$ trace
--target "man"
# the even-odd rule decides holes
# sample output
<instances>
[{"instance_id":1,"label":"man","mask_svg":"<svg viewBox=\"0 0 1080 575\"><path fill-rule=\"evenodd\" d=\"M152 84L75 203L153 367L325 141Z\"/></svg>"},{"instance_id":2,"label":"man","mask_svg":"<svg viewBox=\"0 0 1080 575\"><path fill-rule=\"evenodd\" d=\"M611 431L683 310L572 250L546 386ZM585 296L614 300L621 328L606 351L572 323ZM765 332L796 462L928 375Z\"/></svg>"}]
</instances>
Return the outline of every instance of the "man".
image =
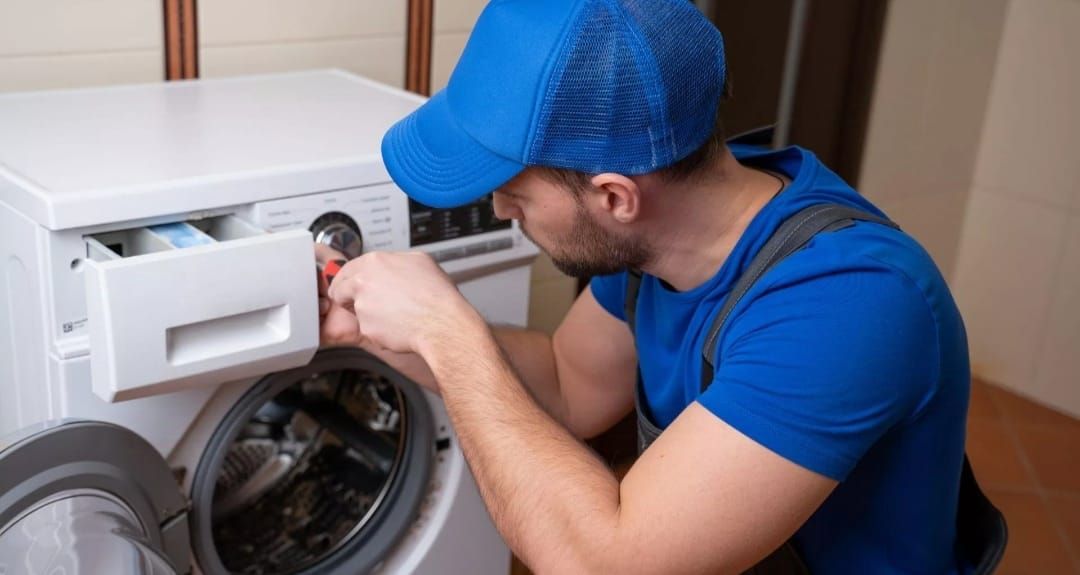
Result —
<instances>
[{"instance_id":1,"label":"man","mask_svg":"<svg viewBox=\"0 0 1080 575\"><path fill-rule=\"evenodd\" d=\"M954 573L964 569L953 547L969 375L963 326L944 281L925 252L908 236L883 224L863 222L819 235L762 277L734 309L714 346L716 370L701 393L701 354L707 330L739 275L781 222L805 207L829 202L881 214L804 149L769 151L725 146L714 117L727 78L720 34L687 2L654 0L535 0L494 2L482 14L446 89L387 132L383 157L395 182L417 201L434 206L456 205L493 191L497 216L512 219L567 273L595 276L551 340L542 334L489 327L430 258L420 253L371 253L348 263L333 282L322 308L327 342L362 346L442 396L494 522L514 551L538 573L738 573L756 564L787 541L814 573ZM633 408L639 368L643 409L663 431L620 482L580 440L604 431ZM626 324L627 268L643 271L633 335Z\"/></svg>"}]
</instances>

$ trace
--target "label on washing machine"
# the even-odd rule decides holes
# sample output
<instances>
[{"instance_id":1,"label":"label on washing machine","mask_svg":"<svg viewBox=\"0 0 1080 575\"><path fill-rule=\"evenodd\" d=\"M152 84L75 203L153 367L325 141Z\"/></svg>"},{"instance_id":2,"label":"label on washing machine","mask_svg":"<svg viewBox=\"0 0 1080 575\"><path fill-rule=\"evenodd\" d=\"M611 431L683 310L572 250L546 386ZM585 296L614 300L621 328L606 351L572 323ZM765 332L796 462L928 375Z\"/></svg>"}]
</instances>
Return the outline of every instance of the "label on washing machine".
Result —
<instances>
[{"instance_id":1,"label":"label on washing machine","mask_svg":"<svg viewBox=\"0 0 1080 575\"><path fill-rule=\"evenodd\" d=\"M60 323L60 332L66 336L77 333L85 329L87 322L87 318L83 318Z\"/></svg>"}]
</instances>

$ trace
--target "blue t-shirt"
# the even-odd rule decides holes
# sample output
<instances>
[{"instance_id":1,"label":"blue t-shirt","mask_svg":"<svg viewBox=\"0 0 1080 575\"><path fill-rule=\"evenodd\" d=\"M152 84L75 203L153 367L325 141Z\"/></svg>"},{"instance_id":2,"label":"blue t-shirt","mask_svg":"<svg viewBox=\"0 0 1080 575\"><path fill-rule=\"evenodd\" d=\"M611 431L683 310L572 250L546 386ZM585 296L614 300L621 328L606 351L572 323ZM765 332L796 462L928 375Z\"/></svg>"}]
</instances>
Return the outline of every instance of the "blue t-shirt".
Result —
<instances>
[{"instance_id":1,"label":"blue t-shirt","mask_svg":"<svg viewBox=\"0 0 1080 575\"><path fill-rule=\"evenodd\" d=\"M758 213L718 272L704 284L685 292L676 292L656 278L645 274L638 297L635 334L646 403L656 423L665 428L694 400L751 439L790 461L841 483L794 537L794 544L814 573L953 573L965 570L954 549L955 521L970 378L965 330L954 300L932 259L908 234L864 221L838 231L821 233L762 277L737 306L719 336L716 373L709 388L700 394L701 349L708 327L737 278L782 221L811 204L839 203L881 215L880 211L824 166L812 153L796 147L775 151L731 147L743 164L785 173L793 182ZM594 278L590 286L598 303L624 322L626 273Z\"/></svg>"}]
</instances>

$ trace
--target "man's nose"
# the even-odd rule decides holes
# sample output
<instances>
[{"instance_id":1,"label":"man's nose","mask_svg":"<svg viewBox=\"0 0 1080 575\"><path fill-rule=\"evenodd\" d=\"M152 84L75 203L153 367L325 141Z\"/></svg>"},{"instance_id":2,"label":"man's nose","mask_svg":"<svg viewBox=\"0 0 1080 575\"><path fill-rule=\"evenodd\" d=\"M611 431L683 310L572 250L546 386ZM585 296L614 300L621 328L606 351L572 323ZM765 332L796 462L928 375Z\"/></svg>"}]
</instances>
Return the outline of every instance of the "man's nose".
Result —
<instances>
[{"instance_id":1,"label":"man's nose","mask_svg":"<svg viewBox=\"0 0 1080 575\"><path fill-rule=\"evenodd\" d=\"M493 195L493 205L495 216L501 220L520 219L522 215L519 207L515 204L513 200L500 192L496 191Z\"/></svg>"}]
</instances>

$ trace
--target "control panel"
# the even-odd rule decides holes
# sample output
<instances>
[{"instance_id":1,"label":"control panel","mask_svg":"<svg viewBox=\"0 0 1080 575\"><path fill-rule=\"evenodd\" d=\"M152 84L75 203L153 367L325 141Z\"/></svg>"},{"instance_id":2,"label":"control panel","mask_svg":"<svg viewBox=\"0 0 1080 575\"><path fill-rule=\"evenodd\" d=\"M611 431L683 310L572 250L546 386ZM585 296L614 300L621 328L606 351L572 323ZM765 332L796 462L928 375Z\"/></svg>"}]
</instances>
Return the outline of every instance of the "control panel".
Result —
<instances>
[{"instance_id":1,"label":"control panel","mask_svg":"<svg viewBox=\"0 0 1080 575\"><path fill-rule=\"evenodd\" d=\"M488 195L471 203L459 207L444 209L430 207L409 199L410 243L414 247L437 243L443 243L461 238L469 238L512 228L512 221L496 219L493 208L492 197ZM440 262L507 249L513 247L513 237L504 235L500 237L455 243L446 247L441 247L430 252L433 258Z\"/></svg>"},{"instance_id":2,"label":"control panel","mask_svg":"<svg viewBox=\"0 0 1080 575\"><path fill-rule=\"evenodd\" d=\"M413 200L409 199L410 231L410 240L413 247L432 243L480 234L492 231L511 229L512 223L508 220L501 220L495 217L491 196L489 195L466 205L454 208L442 209L429 207Z\"/></svg>"},{"instance_id":3,"label":"control panel","mask_svg":"<svg viewBox=\"0 0 1080 575\"><path fill-rule=\"evenodd\" d=\"M328 245L352 258L368 251L417 249L428 252L435 260L455 268L481 262L514 257L513 251L528 243L510 220L496 219L490 195L463 206L452 208L433 208L410 199L391 183L299 196L255 204L249 207L244 215L249 221L272 232L307 227L317 242Z\"/></svg>"},{"instance_id":4,"label":"control panel","mask_svg":"<svg viewBox=\"0 0 1080 575\"><path fill-rule=\"evenodd\" d=\"M407 198L391 183L293 197L254 204L246 216L254 223L272 232L306 227L318 242L331 246L352 258L366 251L385 250L404 250L409 248L409 232Z\"/></svg>"}]
</instances>

